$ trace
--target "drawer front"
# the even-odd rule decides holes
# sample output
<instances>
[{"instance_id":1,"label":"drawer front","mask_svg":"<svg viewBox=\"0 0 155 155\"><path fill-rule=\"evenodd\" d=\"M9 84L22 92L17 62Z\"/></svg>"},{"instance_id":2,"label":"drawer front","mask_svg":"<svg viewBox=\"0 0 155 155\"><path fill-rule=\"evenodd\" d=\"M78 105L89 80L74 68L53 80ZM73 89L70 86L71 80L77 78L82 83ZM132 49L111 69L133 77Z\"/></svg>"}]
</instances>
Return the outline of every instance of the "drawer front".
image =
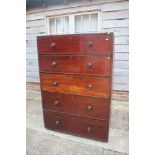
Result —
<instances>
[{"instance_id":1,"label":"drawer front","mask_svg":"<svg viewBox=\"0 0 155 155\"><path fill-rule=\"evenodd\" d=\"M72 134L75 135L81 136L89 138L103 141L107 141L108 133L108 125L106 121L100 121L91 119L83 118L80 117L63 114L57 113L58 112L53 112L45 110L44 111L44 118L45 126L46 128L59 131Z\"/></svg>"},{"instance_id":2,"label":"drawer front","mask_svg":"<svg viewBox=\"0 0 155 155\"><path fill-rule=\"evenodd\" d=\"M40 36L37 39L38 43L38 47L39 53L49 53L53 54L55 53L59 54L66 53L64 54L71 53L76 53L74 54L81 53L86 53L99 54L112 53L113 49L113 35L111 34L85 34L81 35L75 34L77 35L66 35Z\"/></svg>"},{"instance_id":3,"label":"drawer front","mask_svg":"<svg viewBox=\"0 0 155 155\"><path fill-rule=\"evenodd\" d=\"M111 91L111 87L110 82L111 82L111 78L105 77L95 77L85 76L69 75L53 74L49 74L41 73L41 89L42 91L59 92L70 94L75 94L92 96L109 97Z\"/></svg>"},{"instance_id":4,"label":"drawer front","mask_svg":"<svg viewBox=\"0 0 155 155\"><path fill-rule=\"evenodd\" d=\"M76 95L70 95L66 94L58 93L42 92L42 95L43 109L58 111L66 113L68 113L81 116L96 118L97 119L104 120L104 119L108 120L109 116L110 99L97 98L91 97L87 97Z\"/></svg>"},{"instance_id":5,"label":"drawer front","mask_svg":"<svg viewBox=\"0 0 155 155\"><path fill-rule=\"evenodd\" d=\"M70 55L66 56L66 55L61 56L55 55L41 55L39 56L40 62L40 71L44 72L55 73L62 73L79 74L83 74L102 75L110 75L112 74L111 67L111 59L113 59L109 56L78 56Z\"/></svg>"}]
</instances>

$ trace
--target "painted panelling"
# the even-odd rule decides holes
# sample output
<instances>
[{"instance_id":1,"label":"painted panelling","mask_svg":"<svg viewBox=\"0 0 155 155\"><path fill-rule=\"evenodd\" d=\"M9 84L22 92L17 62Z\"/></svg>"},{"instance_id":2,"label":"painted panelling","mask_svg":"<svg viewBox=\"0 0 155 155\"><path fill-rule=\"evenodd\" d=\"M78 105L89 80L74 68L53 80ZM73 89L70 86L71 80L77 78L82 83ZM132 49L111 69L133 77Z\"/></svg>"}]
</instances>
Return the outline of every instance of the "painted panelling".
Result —
<instances>
[{"instance_id":1,"label":"painted panelling","mask_svg":"<svg viewBox=\"0 0 155 155\"><path fill-rule=\"evenodd\" d=\"M67 5L51 6L43 8L35 8L27 11L26 32L26 42L27 46L26 50L27 54L26 58L27 72L26 77L27 75L27 82L40 82L39 77L38 61L36 37L40 35L47 35L46 26L46 16L55 16L59 15L77 13L96 10L101 10L101 32L114 32L114 59L113 66L114 64L113 77L113 90L123 90L128 91L129 87L129 78L128 80L129 72L129 31L128 27L129 21L129 13L128 9L129 5L127 0L93 0L91 1L81 1L74 3L70 3Z\"/></svg>"}]
</instances>

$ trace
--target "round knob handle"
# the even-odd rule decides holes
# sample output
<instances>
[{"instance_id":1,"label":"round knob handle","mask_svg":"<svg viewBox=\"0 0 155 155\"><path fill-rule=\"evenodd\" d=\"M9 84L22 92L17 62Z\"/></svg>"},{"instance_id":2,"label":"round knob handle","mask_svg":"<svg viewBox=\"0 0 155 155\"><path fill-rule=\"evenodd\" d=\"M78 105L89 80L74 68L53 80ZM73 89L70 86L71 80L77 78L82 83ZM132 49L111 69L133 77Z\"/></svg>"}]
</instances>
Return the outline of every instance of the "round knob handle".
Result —
<instances>
[{"instance_id":1,"label":"round knob handle","mask_svg":"<svg viewBox=\"0 0 155 155\"><path fill-rule=\"evenodd\" d=\"M89 126L87 128L88 133L89 132L93 129Z\"/></svg>"},{"instance_id":2,"label":"round knob handle","mask_svg":"<svg viewBox=\"0 0 155 155\"><path fill-rule=\"evenodd\" d=\"M89 62L87 65L87 68L90 69L93 67L93 64Z\"/></svg>"},{"instance_id":3,"label":"round knob handle","mask_svg":"<svg viewBox=\"0 0 155 155\"><path fill-rule=\"evenodd\" d=\"M89 41L88 44L89 47L92 47L93 46L93 42L91 41Z\"/></svg>"},{"instance_id":4,"label":"round knob handle","mask_svg":"<svg viewBox=\"0 0 155 155\"><path fill-rule=\"evenodd\" d=\"M54 86L58 86L60 84L56 81L55 81L51 84Z\"/></svg>"},{"instance_id":5,"label":"round knob handle","mask_svg":"<svg viewBox=\"0 0 155 155\"><path fill-rule=\"evenodd\" d=\"M57 100L53 102L55 104L53 105L58 105L59 103L59 101Z\"/></svg>"},{"instance_id":6,"label":"round knob handle","mask_svg":"<svg viewBox=\"0 0 155 155\"><path fill-rule=\"evenodd\" d=\"M92 89L93 88L92 84L90 84L86 87L89 89Z\"/></svg>"},{"instance_id":7,"label":"round knob handle","mask_svg":"<svg viewBox=\"0 0 155 155\"><path fill-rule=\"evenodd\" d=\"M57 66L57 62L52 62L52 67L53 67Z\"/></svg>"},{"instance_id":8,"label":"round knob handle","mask_svg":"<svg viewBox=\"0 0 155 155\"><path fill-rule=\"evenodd\" d=\"M55 43L51 43L50 45L52 48L56 46L56 44Z\"/></svg>"},{"instance_id":9,"label":"round knob handle","mask_svg":"<svg viewBox=\"0 0 155 155\"><path fill-rule=\"evenodd\" d=\"M56 121L55 122L56 125L60 124L60 121L58 120Z\"/></svg>"},{"instance_id":10,"label":"round knob handle","mask_svg":"<svg viewBox=\"0 0 155 155\"><path fill-rule=\"evenodd\" d=\"M89 111L91 111L93 107L90 105L87 107L88 112Z\"/></svg>"}]
</instances>

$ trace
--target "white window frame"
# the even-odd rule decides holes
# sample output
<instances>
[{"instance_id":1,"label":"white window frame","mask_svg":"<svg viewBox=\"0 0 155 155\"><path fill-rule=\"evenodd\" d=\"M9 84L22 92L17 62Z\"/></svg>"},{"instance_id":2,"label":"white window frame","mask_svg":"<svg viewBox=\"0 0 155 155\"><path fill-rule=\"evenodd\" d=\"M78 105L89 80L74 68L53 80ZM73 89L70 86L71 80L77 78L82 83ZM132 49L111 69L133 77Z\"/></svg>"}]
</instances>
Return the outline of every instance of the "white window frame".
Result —
<instances>
[{"instance_id":1,"label":"white window frame","mask_svg":"<svg viewBox=\"0 0 155 155\"><path fill-rule=\"evenodd\" d=\"M61 15L61 16L51 16L51 17L46 17L46 29L47 29L47 34L50 35L49 21L51 19L59 18L59 17L66 17L66 16L69 17L68 15ZM60 34L56 34L56 29L55 29L55 33L53 34L60 35ZM70 24L69 24L69 32L70 32ZM71 21L69 20L69 21ZM55 27L56 28L56 27ZM65 34L65 33L64 34Z\"/></svg>"},{"instance_id":2,"label":"white window frame","mask_svg":"<svg viewBox=\"0 0 155 155\"><path fill-rule=\"evenodd\" d=\"M98 14L98 31L96 32L89 32L92 33L100 33L101 31L101 11L93 11L89 12L84 12L80 13L68 14L63 15L49 16L46 17L46 22L47 34L50 35L49 22L50 19L54 19L56 18L68 16L69 18L69 34L76 34L75 31L75 16L79 15L92 14L96 14L94 13ZM54 33L54 34L59 35L59 34ZM81 33L85 33L87 32L83 32ZM89 33L88 31L87 33Z\"/></svg>"}]
</instances>

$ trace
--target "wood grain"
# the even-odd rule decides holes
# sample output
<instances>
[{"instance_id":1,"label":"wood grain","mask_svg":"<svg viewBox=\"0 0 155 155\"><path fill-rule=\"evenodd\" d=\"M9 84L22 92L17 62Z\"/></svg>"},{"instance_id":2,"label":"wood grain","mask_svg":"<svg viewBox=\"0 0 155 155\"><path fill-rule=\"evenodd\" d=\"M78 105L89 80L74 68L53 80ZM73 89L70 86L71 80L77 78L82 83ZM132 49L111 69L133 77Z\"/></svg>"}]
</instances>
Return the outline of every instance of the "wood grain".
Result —
<instances>
[{"instance_id":1,"label":"wood grain","mask_svg":"<svg viewBox=\"0 0 155 155\"><path fill-rule=\"evenodd\" d=\"M46 92L42 92L42 97L43 109L50 110L52 110L67 113L84 117L88 117L97 119L102 120L108 120L109 116L109 109L110 99L108 98L100 98L88 97L76 95L72 95L60 93L54 93Z\"/></svg>"},{"instance_id":2,"label":"wood grain","mask_svg":"<svg viewBox=\"0 0 155 155\"><path fill-rule=\"evenodd\" d=\"M109 97L111 92L111 78L105 77L92 77L88 76L70 75L53 74L49 74L41 73L41 82L42 80L41 87L42 91L58 92L74 94L85 95L92 96L105 97ZM88 88L88 86L92 86L92 88Z\"/></svg>"},{"instance_id":3,"label":"wood grain","mask_svg":"<svg viewBox=\"0 0 155 155\"><path fill-rule=\"evenodd\" d=\"M108 141L108 134L110 111L111 90L112 78L113 47L113 34L83 34L70 35L50 36L46 36L38 37L38 49L39 67L41 86L42 101L44 117L44 123L46 128L85 137L102 141ZM34 55L30 53L27 57L29 59L33 59ZM37 70L36 66L33 70ZM37 76L36 74L37 72L32 73ZM27 70L31 71L28 67Z\"/></svg>"},{"instance_id":4,"label":"wood grain","mask_svg":"<svg viewBox=\"0 0 155 155\"><path fill-rule=\"evenodd\" d=\"M74 135L83 136L88 138L95 139L103 141L108 141L108 123L105 121L100 121L91 119L83 118L75 116L72 116L65 114L44 110L43 112L44 114L44 123L46 128L59 131L62 132L69 133Z\"/></svg>"},{"instance_id":5,"label":"wood grain","mask_svg":"<svg viewBox=\"0 0 155 155\"><path fill-rule=\"evenodd\" d=\"M112 74L111 67L112 63L111 58L110 56L93 56L89 55L87 56L81 55L83 56L75 55L41 55L39 56L40 66L40 70L41 72L56 73L63 73L78 74L82 74L101 75L110 75ZM55 63L54 67L53 64L53 63Z\"/></svg>"},{"instance_id":6,"label":"wood grain","mask_svg":"<svg viewBox=\"0 0 155 155\"><path fill-rule=\"evenodd\" d=\"M46 53L57 54L83 54L81 53L88 54L106 54L106 53L110 54L111 53L112 55L113 47L113 34L109 34L111 35L105 33L104 35L102 34L85 34L79 35L81 34L68 35L64 35L58 36L60 35L42 36L38 36L37 40L38 44L38 49L40 54ZM51 47L51 43L55 45L54 47Z\"/></svg>"}]
</instances>

